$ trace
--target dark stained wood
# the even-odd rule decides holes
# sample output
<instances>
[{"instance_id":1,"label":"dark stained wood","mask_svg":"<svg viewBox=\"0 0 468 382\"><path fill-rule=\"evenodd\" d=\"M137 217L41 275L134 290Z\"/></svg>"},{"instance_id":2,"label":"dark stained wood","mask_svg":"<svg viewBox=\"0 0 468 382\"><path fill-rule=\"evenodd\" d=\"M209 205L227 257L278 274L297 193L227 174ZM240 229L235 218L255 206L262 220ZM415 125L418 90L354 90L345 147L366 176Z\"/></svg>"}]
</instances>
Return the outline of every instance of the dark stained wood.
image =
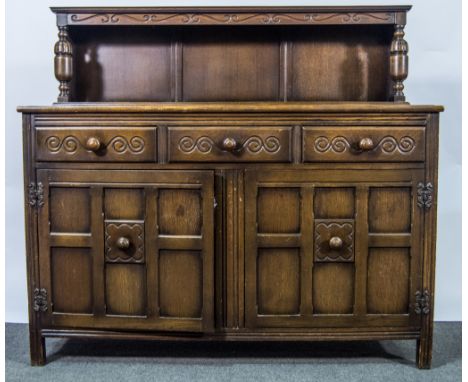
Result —
<instances>
[{"instance_id":1,"label":"dark stained wood","mask_svg":"<svg viewBox=\"0 0 468 382\"><path fill-rule=\"evenodd\" d=\"M160 113L164 115L172 113L203 113L261 113L338 113L337 117L350 113L408 113L402 120L408 120L414 113L435 113L444 111L444 106L432 105L411 105L403 103L396 104L387 102L332 102L328 103L300 102L236 102L226 103L214 102L206 103L200 102L192 103L188 102L172 103L147 103L143 102L133 103L126 102L113 103L98 102L94 103L70 103L48 106L18 106L16 111L27 113L52 113L57 114L78 112L83 113L112 113L132 113ZM396 116L403 117L401 114Z\"/></svg>"},{"instance_id":2,"label":"dark stained wood","mask_svg":"<svg viewBox=\"0 0 468 382\"><path fill-rule=\"evenodd\" d=\"M343 187L327 188L319 187L315 188L314 203L314 212L315 218L324 219L349 218L353 218L355 211L355 192L354 188L343 188Z\"/></svg>"},{"instance_id":3,"label":"dark stained wood","mask_svg":"<svg viewBox=\"0 0 468 382\"><path fill-rule=\"evenodd\" d=\"M333 263L328 264L314 264L313 281L312 291L313 289L313 310L315 314L350 314L353 312L354 294L354 268L353 264Z\"/></svg>"},{"instance_id":4,"label":"dark stained wood","mask_svg":"<svg viewBox=\"0 0 468 382\"><path fill-rule=\"evenodd\" d=\"M432 355L437 187L438 114L443 106L405 104L404 88L408 59L404 30L408 6L365 7L56 8L59 37L55 49L55 74L59 82L59 105L18 107L23 114L25 204L31 364L45 364L45 337L61 337L215 341L281 341L417 339L417 367L429 369Z\"/></svg>"},{"instance_id":5,"label":"dark stained wood","mask_svg":"<svg viewBox=\"0 0 468 382\"><path fill-rule=\"evenodd\" d=\"M202 291L202 276L203 278L201 255L198 251L165 251L160 251L159 258L159 284L160 314L164 317L173 317L182 318L184 317L197 318L201 317L203 296Z\"/></svg>"},{"instance_id":6,"label":"dark stained wood","mask_svg":"<svg viewBox=\"0 0 468 382\"><path fill-rule=\"evenodd\" d=\"M92 277L93 273L92 268L92 258L89 249L85 248L54 248L51 250L52 292L53 311L63 313L92 313Z\"/></svg>"},{"instance_id":7,"label":"dark stained wood","mask_svg":"<svg viewBox=\"0 0 468 382\"><path fill-rule=\"evenodd\" d=\"M159 233L165 235L201 235L202 212L201 207L201 197L198 190L182 190L160 189L158 198L159 206L158 211Z\"/></svg>"},{"instance_id":8,"label":"dark stained wood","mask_svg":"<svg viewBox=\"0 0 468 382\"><path fill-rule=\"evenodd\" d=\"M84 31L71 29L70 35L74 43L74 64L75 72L72 90L73 99L79 102L114 101L131 101L143 98L149 101L171 101L171 35L169 30L153 29L149 31L145 29L131 27L122 35L118 29L110 27L104 30L97 28L88 28ZM100 36L99 40L95 39L96 35ZM133 93L133 97L128 95Z\"/></svg>"},{"instance_id":9,"label":"dark stained wood","mask_svg":"<svg viewBox=\"0 0 468 382\"><path fill-rule=\"evenodd\" d=\"M81 161L85 162L108 161L116 161L137 162L154 161L157 157L156 132L154 128L124 129L107 129L97 128L74 129L64 128L66 129L38 129L36 133L37 141L37 161Z\"/></svg>"},{"instance_id":10,"label":"dark stained wood","mask_svg":"<svg viewBox=\"0 0 468 382\"><path fill-rule=\"evenodd\" d=\"M381 161L385 162L392 161L423 161L425 156L424 128L414 128L410 127L400 128L382 128L358 127L354 128L344 127L337 128L329 127L322 129L314 127L306 127L303 132L304 162L319 161Z\"/></svg>"},{"instance_id":11,"label":"dark stained wood","mask_svg":"<svg viewBox=\"0 0 468 382\"><path fill-rule=\"evenodd\" d=\"M298 188L267 188L266 187L258 189L258 221L258 233L300 233L300 193Z\"/></svg>"},{"instance_id":12,"label":"dark stained wood","mask_svg":"<svg viewBox=\"0 0 468 382\"><path fill-rule=\"evenodd\" d=\"M126 188L105 188L104 203L104 211L106 219L121 220L136 220L143 219L145 216L144 189Z\"/></svg>"},{"instance_id":13,"label":"dark stained wood","mask_svg":"<svg viewBox=\"0 0 468 382\"><path fill-rule=\"evenodd\" d=\"M286 162L290 162L292 154L292 127L259 127L255 126L235 127L196 127L169 127L168 131L169 149L169 162Z\"/></svg>"},{"instance_id":14,"label":"dark stained wood","mask_svg":"<svg viewBox=\"0 0 468 382\"><path fill-rule=\"evenodd\" d=\"M214 27L203 30L190 30L183 34L183 60L182 64L183 92L183 101L225 101L248 100L257 101L278 100L279 90L279 38L276 33L266 30L254 30L234 28L225 28L221 29Z\"/></svg>"},{"instance_id":15,"label":"dark stained wood","mask_svg":"<svg viewBox=\"0 0 468 382\"><path fill-rule=\"evenodd\" d=\"M390 314L407 313L409 305L408 296L409 296L410 264L409 252L407 248L372 248L369 252L368 263L367 302L368 312L373 314L378 313Z\"/></svg>"},{"instance_id":16,"label":"dark stained wood","mask_svg":"<svg viewBox=\"0 0 468 382\"><path fill-rule=\"evenodd\" d=\"M146 312L146 284L145 269L144 265L130 264L106 264L105 270L106 288L106 313L112 315L128 315L133 316L138 315L143 316Z\"/></svg>"},{"instance_id":17,"label":"dark stained wood","mask_svg":"<svg viewBox=\"0 0 468 382\"><path fill-rule=\"evenodd\" d=\"M369 228L370 232L383 233L411 233L411 189L397 187L391 188L379 187L377 188L370 188L369 199Z\"/></svg>"},{"instance_id":18,"label":"dark stained wood","mask_svg":"<svg viewBox=\"0 0 468 382\"><path fill-rule=\"evenodd\" d=\"M90 192L89 188L76 188L72 189L61 187L53 187L49 189L50 201L50 232L58 232L90 233L90 215L89 210L83 208L83 206L89 206L90 202Z\"/></svg>"},{"instance_id":19,"label":"dark stained wood","mask_svg":"<svg viewBox=\"0 0 468 382\"><path fill-rule=\"evenodd\" d=\"M305 27L293 32L291 38L291 69L292 75L290 100L295 101L384 101L388 100L390 78L388 74L389 70L388 66L389 60L388 46L391 42L392 28L376 28L376 26L362 27L349 26L333 27L328 26L315 28Z\"/></svg>"},{"instance_id":20,"label":"dark stained wood","mask_svg":"<svg viewBox=\"0 0 468 382\"><path fill-rule=\"evenodd\" d=\"M257 267L258 277L258 315L265 315L298 314L300 306L300 278L298 277L300 273L300 257L297 249L260 249L258 255L258 263Z\"/></svg>"},{"instance_id":21,"label":"dark stained wood","mask_svg":"<svg viewBox=\"0 0 468 382\"><path fill-rule=\"evenodd\" d=\"M246 171L246 324L248 328L317 327L324 325L346 326L373 325L377 316L380 325L389 324L396 325L395 320L402 319L397 325L412 325L415 321L415 311L409 311L410 284L414 287L419 283L417 262L420 257L415 247L420 240L419 231L422 216L413 212L411 216L412 231L392 237L392 231L371 236L368 220L375 208L378 212L387 206L386 198L382 198L383 208L378 201L370 203L368 188L384 192L388 190L403 190L408 194L409 188L395 187L390 189L389 184L396 186L400 184L416 185L422 171L369 170L362 171L302 170L271 170L267 172ZM315 253L312 273L300 272L296 278L313 292L311 298L302 300L300 313L262 315L255 309L259 306L264 287L261 282L265 283L259 268L266 260L260 260L260 254L267 250L273 254L293 247L302 248L300 264L310 264L308 254ZM301 188L301 208L308 207L307 211L301 210L302 216L312 216L315 223L315 232L311 233L306 219L302 218L303 224L298 233L261 233L259 221L272 214L273 207L260 209L259 197L264 189L264 184L269 184L268 191L272 193L290 189L292 185ZM378 250L387 251L396 251L396 257L369 263L371 254ZM278 289L277 293L289 293L291 282L283 284L277 283L274 287ZM333 215L335 210L326 210L323 205L339 205L345 215ZM340 239L342 246L331 250L329 239ZM398 257L402 242L409 246L404 251L406 259ZM398 289L391 292L392 280L399 284ZM409 252L410 246L413 260L411 266ZM380 302L378 293L382 293L384 302ZM388 243L398 248L384 248ZM282 210L282 205L276 201L277 209ZM345 183L345 188L332 181ZM383 248L372 248L371 244L378 245ZM308 188L314 184L314 193ZM317 216L328 216L326 220ZM303 281L299 276L309 278ZM314 241L308 239L313 235Z\"/></svg>"}]
</instances>

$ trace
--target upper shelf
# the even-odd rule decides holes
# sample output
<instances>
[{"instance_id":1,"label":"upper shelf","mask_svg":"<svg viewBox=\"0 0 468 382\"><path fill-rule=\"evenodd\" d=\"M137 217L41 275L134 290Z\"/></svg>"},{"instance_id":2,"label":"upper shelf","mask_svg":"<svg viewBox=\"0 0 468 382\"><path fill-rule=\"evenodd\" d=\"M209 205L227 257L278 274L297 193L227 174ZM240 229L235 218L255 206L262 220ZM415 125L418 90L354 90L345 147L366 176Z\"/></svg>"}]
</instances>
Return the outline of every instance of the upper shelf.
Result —
<instances>
[{"instance_id":1,"label":"upper shelf","mask_svg":"<svg viewBox=\"0 0 468 382\"><path fill-rule=\"evenodd\" d=\"M60 39L55 46L55 75L60 82L58 102L243 102L353 101L370 102L405 101L403 81L408 73L407 46L403 32L409 6L362 7L251 7L147 8L139 7L123 8L93 7L51 8L57 15Z\"/></svg>"},{"instance_id":2,"label":"upper shelf","mask_svg":"<svg viewBox=\"0 0 468 382\"><path fill-rule=\"evenodd\" d=\"M175 7L52 7L52 11L58 15L58 25L329 25L352 24L389 24L404 23L405 14L412 6L314 6L310 7L199 7L195 8Z\"/></svg>"}]
</instances>

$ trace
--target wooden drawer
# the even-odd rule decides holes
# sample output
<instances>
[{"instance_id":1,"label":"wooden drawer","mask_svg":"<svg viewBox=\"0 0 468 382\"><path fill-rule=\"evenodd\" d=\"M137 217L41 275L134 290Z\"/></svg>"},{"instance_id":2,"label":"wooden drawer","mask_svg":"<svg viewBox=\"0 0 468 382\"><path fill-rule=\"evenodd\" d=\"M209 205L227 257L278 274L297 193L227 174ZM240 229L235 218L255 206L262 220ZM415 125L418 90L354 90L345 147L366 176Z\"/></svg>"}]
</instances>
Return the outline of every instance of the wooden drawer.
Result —
<instances>
[{"instance_id":1,"label":"wooden drawer","mask_svg":"<svg viewBox=\"0 0 468 382\"><path fill-rule=\"evenodd\" d=\"M156 127L98 127L85 127L73 128L36 128L36 140L37 146L36 157L37 161L51 161L112 162L116 161L129 162L151 162L157 160Z\"/></svg>"},{"instance_id":2,"label":"wooden drawer","mask_svg":"<svg viewBox=\"0 0 468 382\"><path fill-rule=\"evenodd\" d=\"M339 162L350 161L357 162L372 161L381 162L394 161L398 162L411 161L425 161L425 127L323 127L303 127L303 162Z\"/></svg>"},{"instance_id":3,"label":"wooden drawer","mask_svg":"<svg viewBox=\"0 0 468 382\"><path fill-rule=\"evenodd\" d=\"M169 162L290 162L292 157L291 140L292 127L169 127L168 134L169 150L168 154Z\"/></svg>"}]
</instances>

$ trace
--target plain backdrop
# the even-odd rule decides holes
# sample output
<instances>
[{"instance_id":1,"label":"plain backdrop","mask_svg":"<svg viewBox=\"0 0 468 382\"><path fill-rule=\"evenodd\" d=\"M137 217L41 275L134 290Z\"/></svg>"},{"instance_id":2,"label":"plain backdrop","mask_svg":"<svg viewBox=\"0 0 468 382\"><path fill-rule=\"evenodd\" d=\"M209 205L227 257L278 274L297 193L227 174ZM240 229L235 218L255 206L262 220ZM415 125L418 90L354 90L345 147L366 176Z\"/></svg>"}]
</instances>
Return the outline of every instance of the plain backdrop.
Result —
<instances>
[{"instance_id":1,"label":"plain backdrop","mask_svg":"<svg viewBox=\"0 0 468 382\"><path fill-rule=\"evenodd\" d=\"M411 4L414 8L409 12L405 38L409 44L410 69L408 78L405 82L407 100L413 104L440 104L446 107L440 118L440 145L438 223L435 320L461 321L461 78L461 0L418 0L410 2L380 1L325 1L293 2L272 0L251 2L245 0L225 1L130 1L114 0L110 2L88 1L67 1L7 0L6 9L6 162L6 322L27 322L27 300L23 200L21 115L15 111L18 105L48 105L55 102L58 92L53 70L53 47L57 37L54 14L47 7L54 6L202 6L305 5L384 5Z\"/></svg>"}]
</instances>

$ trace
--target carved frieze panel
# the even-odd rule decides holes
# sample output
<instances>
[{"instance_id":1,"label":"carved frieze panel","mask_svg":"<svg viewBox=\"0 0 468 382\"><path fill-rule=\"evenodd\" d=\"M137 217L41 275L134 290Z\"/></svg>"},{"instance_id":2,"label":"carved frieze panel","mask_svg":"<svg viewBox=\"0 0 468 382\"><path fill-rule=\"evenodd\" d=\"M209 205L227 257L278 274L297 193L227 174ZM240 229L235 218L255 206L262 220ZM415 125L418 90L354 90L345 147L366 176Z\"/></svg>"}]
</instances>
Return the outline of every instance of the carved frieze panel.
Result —
<instances>
[{"instance_id":1,"label":"carved frieze panel","mask_svg":"<svg viewBox=\"0 0 468 382\"><path fill-rule=\"evenodd\" d=\"M292 127L288 126L254 126L230 127L226 126L218 127L192 127L178 126L168 128L169 162L189 162L193 161L210 162L250 161L255 162L290 162L292 157Z\"/></svg>"},{"instance_id":2,"label":"carved frieze panel","mask_svg":"<svg viewBox=\"0 0 468 382\"><path fill-rule=\"evenodd\" d=\"M331 220L327 219L315 219L314 239L315 243L314 248L314 261L319 262L354 262L354 220L350 219L335 219Z\"/></svg>"},{"instance_id":3,"label":"carved frieze panel","mask_svg":"<svg viewBox=\"0 0 468 382\"><path fill-rule=\"evenodd\" d=\"M412 161L425 161L425 131L423 127L406 127L408 128L390 126L386 127L365 127L355 126L320 128L305 126L303 130L304 162L323 161L366 161L370 160L377 161L397 161L401 162Z\"/></svg>"},{"instance_id":4,"label":"carved frieze panel","mask_svg":"<svg viewBox=\"0 0 468 382\"><path fill-rule=\"evenodd\" d=\"M398 153L403 155L411 153L415 149L416 145L415 140L409 136L405 136L399 139L392 136L385 136L370 150L375 151L379 151L384 154L389 154ZM348 151L360 151L360 149L345 137L341 136L331 137L321 136L316 138L314 145L315 152L325 153L330 151L334 153L342 153Z\"/></svg>"},{"instance_id":5,"label":"carved frieze panel","mask_svg":"<svg viewBox=\"0 0 468 382\"><path fill-rule=\"evenodd\" d=\"M218 13L205 12L201 13L95 13L69 14L67 20L68 24L91 25L210 25L311 25L317 24L322 25L353 24L393 24L395 21L395 13L391 12L323 12L267 13Z\"/></svg>"},{"instance_id":6,"label":"carved frieze panel","mask_svg":"<svg viewBox=\"0 0 468 382\"><path fill-rule=\"evenodd\" d=\"M102 148L117 154L129 153L136 154L141 153L145 147L145 142L143 138L139 136L133 136L129 138L121 136L114 136L107 142L102 142L101 144ZM71 154L75 153L80 147L85 150L89 150L85 143L84 145L77 136L69 135L62 139L56 135L52 135L47 138L45 142L46 147L51 153L64 152Z\"/></svg>"},{"instance_id":7,"label":"carved frieze panel","mask_svg":"<svg viewBox=\"0 0 468 382\"><path fill-rule=\"evenodd\" d=\"M232 151L237 151L239 152L244 150L250 154L253 155L263 152L270 154L275 154L281 149L281 145L279 139L273 136L269 136L264 139L258 136L250 136L245 141L237 143L236 144ZM202 136L195 139L189 136L183 136L179 142L179 150L188 154L195 152L203 154L208 154L214 149L226 151L221 145L218 148L216 144L209 136Z\"/></svg>"},{"instance_id":8,"label":"carved frieze panel","mask_svg":"<svg viewBox=\"0 0 468 382\"><path fill-rule=\"evenodd\" d=\"M106 221L105 228L105 255L106 262L117 263L143 263L145 259L144 256L144 222L126 221Z\"/></svg>"},{"instance_id":9,"label":"carved frieze panel","mask_svg":"<svg viewBox=\"0 0 468 382\"><path fill-rule=\"evenodd\" d=\"M82 161L86 162L99 161L134 161L138 162L151 161L155 161L157 156L157 145L156 128L152 127L147 127L127 129L118 128L75 128L71 129L41 128L37 128L36 135L38 149L36 155L38 160L45 161Z\"/></svg>"}]
</instances>

